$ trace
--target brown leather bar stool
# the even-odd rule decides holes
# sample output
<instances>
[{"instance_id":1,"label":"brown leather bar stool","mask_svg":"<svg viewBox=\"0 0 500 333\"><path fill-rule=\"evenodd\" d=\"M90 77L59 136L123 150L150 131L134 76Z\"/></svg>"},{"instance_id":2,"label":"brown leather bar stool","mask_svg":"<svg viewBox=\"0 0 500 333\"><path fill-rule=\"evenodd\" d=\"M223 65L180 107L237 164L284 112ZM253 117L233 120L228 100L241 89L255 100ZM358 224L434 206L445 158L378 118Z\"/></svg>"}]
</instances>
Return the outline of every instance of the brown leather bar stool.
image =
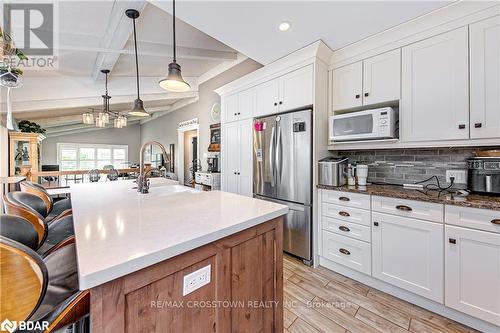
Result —
<instances>
[{"instance_id":1,"label":"brown leather bar stool","mask_svg":"<svg viewBox=\"0 0 500 333\"><path fill-rule=\"evenodd\" d=\"M2 293L0 300L0 323L7 319L14 321L29 321L36 323L33 327L43 327L43 323L48 323L48 328L44 332L52 332L68 326L88 315L90 304L89 291L79 291L75 248L74 243L69 243L43 259L38 254L22 244L0 235L0 276L0 286ZM29 330L29 332L42 332L41 330Z\"/></svg>"},{"instance_id":2,"label":"brown leather bar stool","mask_svg":"<svg viewBox=\"0 0 500 333\"><path fill-rule=\"evenodd\" d=\"M52 198L43 186L29 181L24 181L20 183L21 191L30 193L35 195L42 199L46 208L45 213L41 215L50 220L60 217L60 215L66 215L69 213L68 210L71 210L71 200L68 198L54 202Z\"/></svg>"},{"instance_id":3,"label":"brown leather bar stool","mask_svg":"<svg viewBox=\"0 0 500 333\"><path fill-rule=\"evenodd\" d=\"M39 238L37 232L34 227L30 222L23 218L18 216L12 215L0 215L0 236L3 236L20 243L36 251L39 246Z\"/></svg>"},{"instance_id":4,"label":"brown leather bar stool","mask_svg":"<svg viewBox=\"0 0 500 333\"><path fill-rule=\"evenodd\" d=\"M64 216L60 218L47 222L39 212L44 210L44 204L40 198L35 195L25 192L10 192L4 195L4 207L7 214L14 215L22 217L31 223L34 227L38 235L38 247L37 252L43 256L53 247L67 238L74 235L73 221L71 215Z\"/></svg>"}]
</instances>

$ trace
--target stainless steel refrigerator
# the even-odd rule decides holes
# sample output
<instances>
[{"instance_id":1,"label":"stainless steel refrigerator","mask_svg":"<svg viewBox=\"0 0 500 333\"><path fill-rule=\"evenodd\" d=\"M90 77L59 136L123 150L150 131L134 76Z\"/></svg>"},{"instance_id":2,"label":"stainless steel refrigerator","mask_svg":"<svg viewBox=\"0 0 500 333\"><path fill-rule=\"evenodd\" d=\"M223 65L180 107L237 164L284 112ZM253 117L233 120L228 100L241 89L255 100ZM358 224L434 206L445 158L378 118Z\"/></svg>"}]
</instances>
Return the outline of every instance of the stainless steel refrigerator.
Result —
<instances>
[{"instance_id":1,"label":"stainless steel refrigerator","mask_svg":"<svg viewBox=\"0 0 500 333\"><path fill-rule=\"evenodd\" d=\"M303 110L255 119L253 125L253 145L254 149L253 164L253 185L254 197L288 205L290 210L284 221L284 234L283 245L286 252L301 258L307 263L311 264L312 218L312 110Z\"/></svg>"}]
</instances>

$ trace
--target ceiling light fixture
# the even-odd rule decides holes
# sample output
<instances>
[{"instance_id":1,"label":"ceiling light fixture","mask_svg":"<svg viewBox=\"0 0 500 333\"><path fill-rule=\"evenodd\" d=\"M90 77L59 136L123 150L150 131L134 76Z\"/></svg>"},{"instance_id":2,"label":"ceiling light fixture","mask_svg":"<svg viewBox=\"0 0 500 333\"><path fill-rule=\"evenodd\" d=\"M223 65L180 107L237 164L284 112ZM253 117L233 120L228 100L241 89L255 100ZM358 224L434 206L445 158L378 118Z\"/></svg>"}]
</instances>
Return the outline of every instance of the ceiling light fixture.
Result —
<instances>
[{"instance_id":1,"label":"ceiling light fixture","mask_svg":"<svg viewBox=\"0 0 500 333\"><path fill-rule=\"evenodd\" d=\"M284 31L282 32L289 30L291 26L289 22L285 21L281 22L283 23L280 23L278 27L280 31Z\"/></svg>"},{"instance_id":2,"label":"ceiling light fixture","mask_svg":"<svg viewBox=\"0 0 500 333\"><path fill-rule=\"evenodd\" d=\"M127 9L125 12L126 16L132 19L133 21L134 46L135 50L135 54L136 76L137 94L137 98L134 102L134 106L132 110L127 113L130 115L144 117L151 116L144 108L144 104L140 97L139 75L138 58L137 46L136 33L136 26L135 21L140 15L138 11L134 9Z\"/></svg>"},{"instance_id":3,"label":"ceiling light fixture","mask_svg":"<svg viewBox=\"0 0 500 333\"><path fill-rule=\"evenodd\" d=\"M168 73L167 77L159 81L160 88L174 92L185 92L190 90L190 85L183 79L181 71L181 67L176 61L176 28L175 21L176 17L175 12L175 0L173 0L173 60L168 66Z\"/></svg>"}]
</instances>

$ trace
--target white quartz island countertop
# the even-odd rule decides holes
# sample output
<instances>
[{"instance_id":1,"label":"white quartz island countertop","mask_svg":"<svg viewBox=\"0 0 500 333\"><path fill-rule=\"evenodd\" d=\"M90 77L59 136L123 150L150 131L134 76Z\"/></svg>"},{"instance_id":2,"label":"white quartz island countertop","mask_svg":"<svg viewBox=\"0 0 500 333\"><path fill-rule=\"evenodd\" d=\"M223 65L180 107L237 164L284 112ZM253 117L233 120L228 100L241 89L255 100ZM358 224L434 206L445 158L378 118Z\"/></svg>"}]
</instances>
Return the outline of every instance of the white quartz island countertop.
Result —
<instances>
[{"instance_id":1,"label":"white quartz island countertop","mask_svg":"<svg viewBox=\"0 0 500 333\"><path fill-rule=\"evenodd\" d=\"M79 286L81 290L89 289L170 258L280 216L288 212L287 206L220 191L204 192L194 190L165 179L151 179L150 194L141 194L132 188L135 184L131 181L123 181L80 184L71 186L71 195L76 244L79 280Z\"/></svg>"}]
</instances>

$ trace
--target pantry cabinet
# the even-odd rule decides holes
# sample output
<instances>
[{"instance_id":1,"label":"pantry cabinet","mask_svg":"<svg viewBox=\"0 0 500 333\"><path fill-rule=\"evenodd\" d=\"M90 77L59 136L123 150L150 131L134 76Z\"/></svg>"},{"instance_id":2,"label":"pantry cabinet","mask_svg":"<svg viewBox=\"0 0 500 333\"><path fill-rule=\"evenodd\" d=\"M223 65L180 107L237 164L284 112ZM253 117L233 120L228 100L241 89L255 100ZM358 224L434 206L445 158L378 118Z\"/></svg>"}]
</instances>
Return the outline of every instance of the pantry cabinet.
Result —
<instances>
[{"instance_id":1,"label":"pantry cabinet","mask_svg":"<svg viewBox=\"0 0 500 333\"><path fill-rule=\"evenodd\" d=\"M468 27L463 27L458 29L418 42L402 48L402 93L400 109L403 139L407 142L468 139L469 134L468 51Z\"/></svg>"},{"instance_id":2,"label":"pantry cabinet","mask_svg":"<svg viewBox=\"0 0 500 333\"><path fill-rule=\"evenodd\" d=\"M309 65L293 71L274 79L261 84L255 87L255 116L263 116L311 105L313 104L314 82L313 65Z\"/></svg>"},{"instance_id":3,"label":"pantry cabinet","mask_svg":"<svg viewBox=\"0 0 500 333\"><path fill-rule=\"evenodd\" d=\"M445 305L457 310L500 326L500 234L452 226L445 226Z\"/></svg>"},{"instance_id":4,"label":"pantry cabinet","mask_svg":"<svg viewBox=\"0 0 500 333\"><path fill-rule=\"evenodd\" d=\"M500 16L496 16L470 25L469 31L470 35L470 116L471 125L470 132L471 139L494 138L500 138L500 31Z\"/></svg>"},{"instance_id":5,"label":"pantry cabinet","mask_svg":"<svg viewBox=\"0 0 500 333\"><path fill-rule=\"evenodd\" d=\"M443 281L444 277L443 266L443 224L380 213L373 213L372 218L373 222L372 229L372 276L381 280L437 302L443 303Z\"/></svg>"},{"instance_id":6,"label":"pantry cabinet","mask_svg":"<svg viewBox=\"0 0 500 333\"><path fill-rule=\"evenodd\" d=\"M400 48L333 70L333 96L334 110L340 110L389 102L399 100L400 96L401 72L401 53Z\"/></svg>"},{"instance_id":7,"label":"pantry cabinet","mask_svg":"<svg viewBox=\"0 0 500 333\"><path fill-rule=\"evenodd\" d=\"M222 165L222 182L221 186L222 190L251 197L253 192L252 169L253 160L252 147L252 119L248 119L224 124L222 127L222 147L221 151Z\"/></svg>"}]
</instances>

